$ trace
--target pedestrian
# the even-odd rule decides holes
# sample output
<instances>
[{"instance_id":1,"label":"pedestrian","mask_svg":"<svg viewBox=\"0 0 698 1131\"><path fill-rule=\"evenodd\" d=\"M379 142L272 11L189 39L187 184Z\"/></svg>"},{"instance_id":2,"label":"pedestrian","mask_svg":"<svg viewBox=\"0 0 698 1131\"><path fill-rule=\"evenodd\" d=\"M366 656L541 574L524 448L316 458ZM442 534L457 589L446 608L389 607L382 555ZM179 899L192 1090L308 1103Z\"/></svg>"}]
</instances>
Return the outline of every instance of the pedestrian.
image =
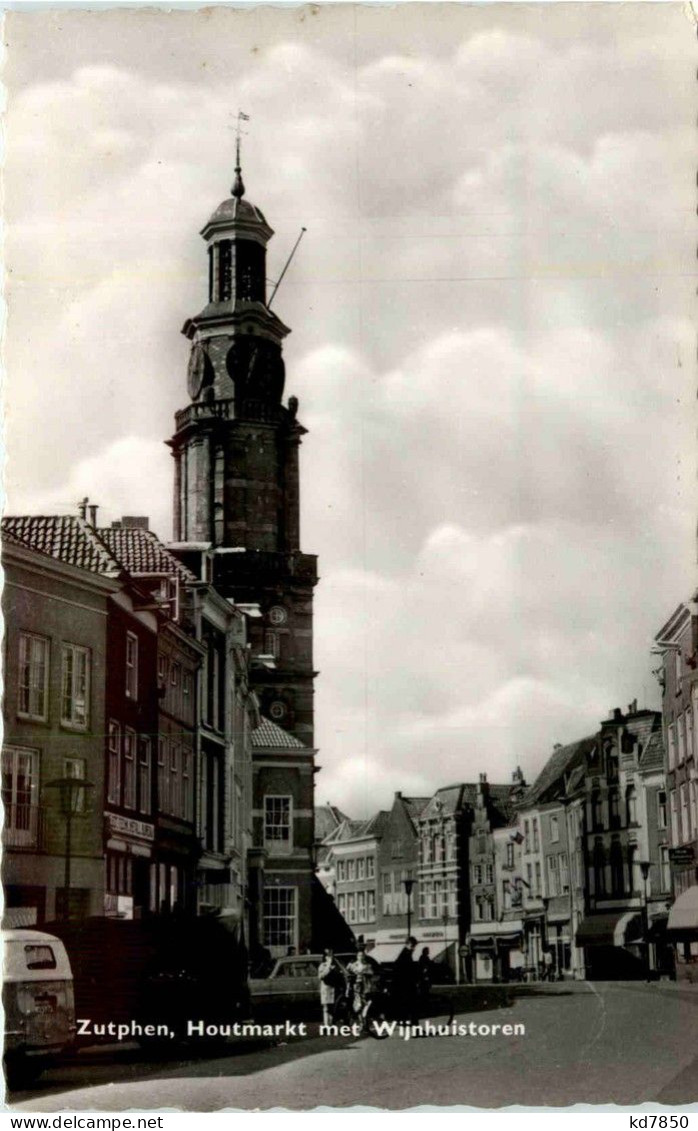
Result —
<instances>
[{"instance_id":1,"label":"pedestrian","mask_svg":"<svg viewBox=\"0 0 698 1131\"><path fill-rule=\"evenodd\" d=\"M372 994L376 988L376 969L374 963L368 959L364 941L359 941L357 945L357 956L347 967L351 1005L354 1013L364 1018Z\"/></svg>"},{"instance_id":2,"label":"pedestrian","mask_svg":"<svg viewBox=\"0 0 698 1131\"><path fill-rule=\"evenodd\" d=\"M329 1025L332 1017L334 1005L344 985L344 978L340 966L336 959L332 947L327 947L323 953L323 959L318 969L318 974L320 981L320 1001L322 1009L323 1025Z\"/></svg>"},{"instance_id":3,"label":"pedestrian","mask_svg":"<svg viewBox=\"0 0 698 1131\"><path fill-rule=\"evenodd\" d=\"M428 995L432 982L432 961L430 957L430 951L429 947L424 947L417 962L417 978L418 988L420 996L425 997Z\"/></svg>"},{"instance_id":4,"label":"pedestrian","mask_svg":"<svg viewBox=\"0 0 698 1131\"><path fill-rule=\"evenodd\" d=\"M416 1005L418 974L418 966L414 959L414 952L417 945L416 938L409 936L394 964L391 992L394 999L395 1009L399 1018L413 1023L416 1019Z\"/></svg>"},{"instance_id":5,"label":"pedestrian","mask_svg":"<svg viewBox=\"0 0 698 1131\"><path fill-rule=\"evenodd\" d=\"M553 957L550 949L546 949L543 953L543 981L553 981Z\"/></svg>"}]
</instances>

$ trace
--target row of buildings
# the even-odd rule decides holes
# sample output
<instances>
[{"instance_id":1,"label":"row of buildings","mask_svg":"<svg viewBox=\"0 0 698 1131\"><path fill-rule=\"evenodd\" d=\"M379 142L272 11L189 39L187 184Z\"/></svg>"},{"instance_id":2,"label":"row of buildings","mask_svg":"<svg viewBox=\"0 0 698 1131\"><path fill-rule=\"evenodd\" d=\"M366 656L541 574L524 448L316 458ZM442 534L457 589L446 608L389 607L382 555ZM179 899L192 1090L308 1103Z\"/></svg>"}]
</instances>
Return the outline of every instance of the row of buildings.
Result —
<instances>
[{"instance_id":1,"label":"row of buildings","mask_svg":"<svg viewBox=\"0 0 698 1131\"><path fill-rule=\"evenodd\" d=\"M517 769L510 784L491 784L483 773L477 781L441 788L430 798L408 798L397 792L390 811L381 811L365 822L355 822L334 810L334 824L323 839L319 876L350 927L371 945L376 958L390 961L397 953L408 929L434 960L447 962L456 978L466 980L526 980L540 977L546 969L558 977L626 977L670 969L671 955L666 933L671 899L670 837L661 714L632 705L624 712L616 708L594 734L555 749L530 787Z\"/></svg>"},{"instance_id":2,"label":"row of buildings","mask_svg":"<svg viewBox=\"0 0 698 1131\"><path fill-rule=\"evenodd\" d=\"M212 552L201 549L197 573L157 539L143 518L126 518L109 528L98 528L79 516L4 518L3 523L5 642L4 740L2 766L5 924L24 925L69 917L107 916L138 918L169 913L230 915L244 926L246 938L277 953L310 943L313 860L312 786L314 751L261 713L253 675L274 661L248 645L249 621L265 617L260 607L239 608L205 579Z\"/></svg>"},{"instance_id":3,"label":"row of buildings","mask_svg":"<svg viewBox=\"0 0 698 1131\"><path fill-rule=\"evenodd\" d=\"M669 853L673 899L668 925L674 942L678 978L698 981L698 593L694 593L689 599L681 603L655 637L655 652L660 658L656 672L662 688L662 711L665 749L666 792L669 812Z\"/></svg>"}]
</instances>

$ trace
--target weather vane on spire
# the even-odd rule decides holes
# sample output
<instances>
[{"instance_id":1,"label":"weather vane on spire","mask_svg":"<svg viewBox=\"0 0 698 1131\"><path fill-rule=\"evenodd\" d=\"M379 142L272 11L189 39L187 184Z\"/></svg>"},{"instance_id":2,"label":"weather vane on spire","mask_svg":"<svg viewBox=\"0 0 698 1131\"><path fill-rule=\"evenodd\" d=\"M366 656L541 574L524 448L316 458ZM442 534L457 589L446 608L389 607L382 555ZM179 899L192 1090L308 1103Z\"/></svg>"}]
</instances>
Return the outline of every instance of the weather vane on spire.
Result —
<instances>
[{"instance_id":1,"label":"weather vane on spire","mask_svg":"<svg viewBox=\"0 0 698 1131\"><path fill-rule=\"evenodd\" d=\"M240 151L242 131L241 126L242 121L246 122L250 120L249 115L239 110L237 115L236 134L236 154L235 179L231 191L233 196L239 199L245 194L245 188L241 173Z\"/></svg>"}]
</instances>

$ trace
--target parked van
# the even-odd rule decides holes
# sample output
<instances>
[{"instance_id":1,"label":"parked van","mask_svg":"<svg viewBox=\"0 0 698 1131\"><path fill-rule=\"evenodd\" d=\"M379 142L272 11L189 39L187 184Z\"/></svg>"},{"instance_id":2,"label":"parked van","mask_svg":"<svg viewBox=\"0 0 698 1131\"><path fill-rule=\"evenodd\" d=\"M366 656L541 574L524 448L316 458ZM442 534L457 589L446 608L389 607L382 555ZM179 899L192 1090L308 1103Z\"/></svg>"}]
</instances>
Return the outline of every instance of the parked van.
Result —
<instances>
[{"instance_id":1,"label":"parked van","mask_svg":"<svg viewBox=\"0 0 698 1131\"><path fill-rule=\"evenodd\" d=\"M56 936L29 929L15 929L0 931L3 956L4 1062L5 1076L8 1087L17 1088L29 1083L39 1075L52 1058L74 1041L76 1030L72 971L64 944Z\"/></svg>"}]
</instances>

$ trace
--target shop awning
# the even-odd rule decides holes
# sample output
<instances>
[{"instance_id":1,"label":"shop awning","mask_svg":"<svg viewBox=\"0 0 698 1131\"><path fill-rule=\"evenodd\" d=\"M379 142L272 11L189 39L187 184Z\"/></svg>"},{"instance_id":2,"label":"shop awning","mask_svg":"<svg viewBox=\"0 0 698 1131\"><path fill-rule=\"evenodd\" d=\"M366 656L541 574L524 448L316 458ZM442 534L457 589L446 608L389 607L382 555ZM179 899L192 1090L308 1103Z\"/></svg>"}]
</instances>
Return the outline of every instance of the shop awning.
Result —
<instances>
[{"instance_id":1,"label":"shop awning","mask_svg":"<svg viewBox=\"0 0 698 1131\"><path fill-rule=\"evenodd\" d=\"M667 927L667 931L698 930L698 885L694 885L679 895L670 909Z\"/></svg>"},{"instance_id":2,"label":"shop awning","mask_svg":"<svg viewBox=\"0 0 698 1131\"><path fill-rule=\"evenodd\" d=\"M589 916L583 920L576 932L575 941L577 946L623 946L631 939L641 938L641 917L638 911L626 911L601 913Z\"/></svg>"}]
</instances>

